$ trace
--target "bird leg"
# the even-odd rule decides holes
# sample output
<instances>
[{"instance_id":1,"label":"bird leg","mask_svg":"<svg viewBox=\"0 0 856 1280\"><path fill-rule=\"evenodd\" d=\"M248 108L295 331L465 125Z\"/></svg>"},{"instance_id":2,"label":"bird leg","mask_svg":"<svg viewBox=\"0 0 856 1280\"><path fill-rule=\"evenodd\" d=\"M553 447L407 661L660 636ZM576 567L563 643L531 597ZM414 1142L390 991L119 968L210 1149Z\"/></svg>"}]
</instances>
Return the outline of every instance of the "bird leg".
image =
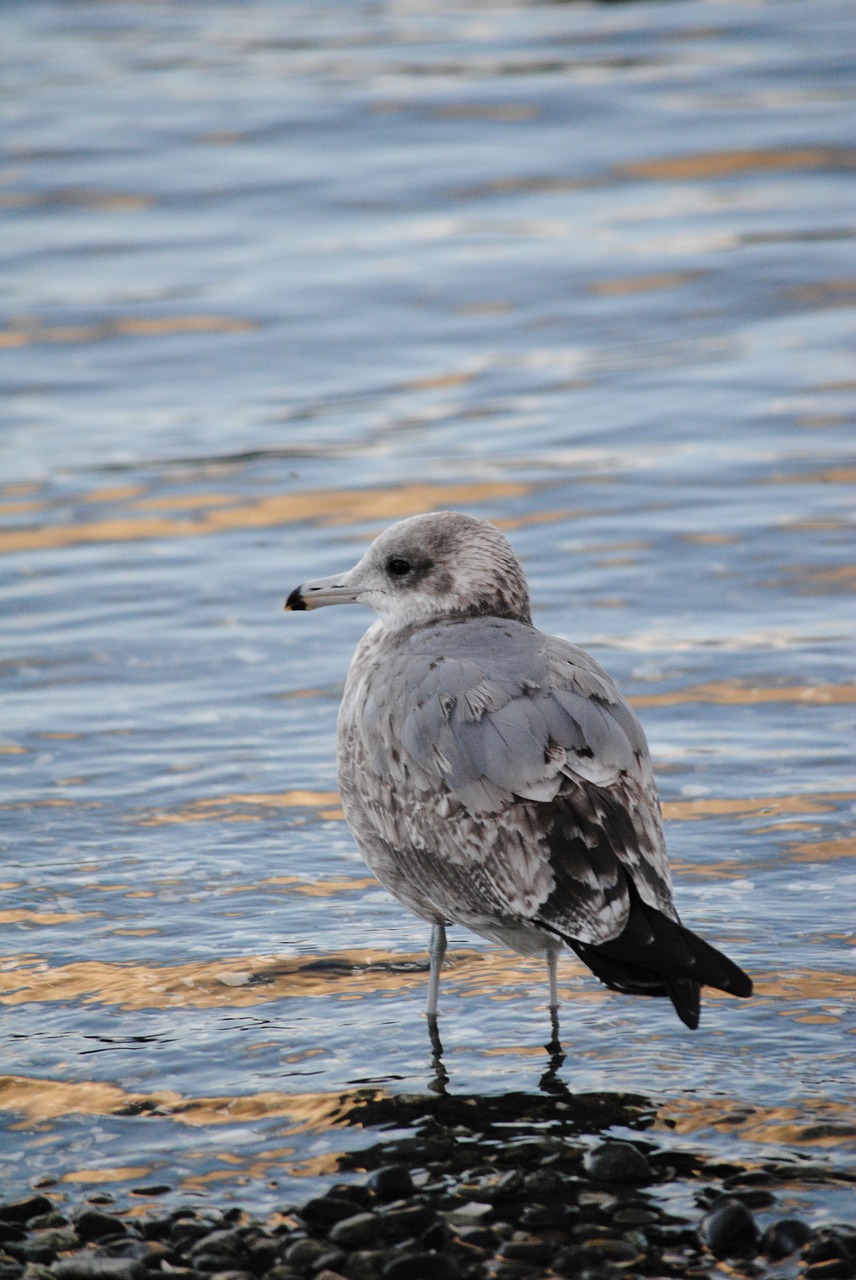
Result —
<instances>
[{"instance_id":1,"label":"bird leg","mask_svg":"<svg viewBox=\"0 0 856 1280\"><path fill-rule=\"evenodd\" d=\"M440 973L447 946L445 928L443 924L434 924L432 928L429 946L429 956L430 966L426 1013L429 1019L436 1020L438 1004Z\"/></svg>"},{"instance_id":2,"label":"bird leg","mask_svg":"<svg viewBox=\"0 0 856 1280\"><path fill-rule=\"evenodd\" d=\"M547 958L549 978L549 1006L551 1014L551 1020L558 1021L558 1007L559 1003L558 999L557 980L557 962L558 952L551 947L547 952Z\"/></svg>"},{"instance_id":3,"label":"bird leg","mask_svg":"<svg viewBox=\"0 0 856 1280\"><path fill-rule=\"evenodd\" d=\"M553 1053L561 1053L561 1045L559 1037L559 1008L557 984L557 967L558 951L550 947L547 952L550 998L549 1007L551 1026L551 1039L547 1049Z\"/></svg>"}]
</instances>

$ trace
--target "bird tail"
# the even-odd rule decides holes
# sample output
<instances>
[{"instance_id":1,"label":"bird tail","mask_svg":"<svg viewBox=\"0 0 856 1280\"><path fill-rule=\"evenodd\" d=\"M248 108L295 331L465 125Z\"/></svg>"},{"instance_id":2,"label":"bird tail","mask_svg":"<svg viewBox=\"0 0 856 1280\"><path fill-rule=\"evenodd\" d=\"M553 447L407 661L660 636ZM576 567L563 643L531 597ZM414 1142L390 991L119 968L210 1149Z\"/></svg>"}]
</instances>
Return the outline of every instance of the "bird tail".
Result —
<instances>
[{"instance_id":1,"label":"bird tail","mask_svg":"<svg viewBox=\"0 0 856 1280\"><path fill-rule=\"evenodd\" d=\"M624 929L615 939L599 944L584 943L566 936L565 941L604 984L612 989L631 994L669 997L682 1023L695 1030L699 1021L701 985L707 985L741 998L752 995L752 980L734 962L683 925L643 901L631 879L627 877L631 903L630 913Z\"/></svg>"}]
</instances>

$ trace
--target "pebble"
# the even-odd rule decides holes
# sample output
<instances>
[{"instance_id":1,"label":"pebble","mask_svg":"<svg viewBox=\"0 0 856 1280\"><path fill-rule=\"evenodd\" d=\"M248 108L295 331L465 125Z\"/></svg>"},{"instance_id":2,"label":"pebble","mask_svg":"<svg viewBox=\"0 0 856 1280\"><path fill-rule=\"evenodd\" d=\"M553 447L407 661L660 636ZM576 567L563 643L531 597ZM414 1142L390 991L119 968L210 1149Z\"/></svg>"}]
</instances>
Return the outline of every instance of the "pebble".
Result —
<instances>
[{"instance_id":1,"label":"pebble","mask_svg":"<svg viewBox=\"0 0 856 1280\"><path fill-rule=\"evenodd\" d=\"M0 1220L10 1223L28 1223L39 1215L54 1212L54 1203L42 1194L25 1199L11 1202L0 1203Z\"/></svg>"},{"instance_id":2,"label":"pebble","mask_svg":"<svg viewBox=\"0 0 856 1280\"><path fill-rule=\"evenodd\" d=\"M338 1222L354 1215L355 1205L353 1201L345 1198L329 1195L309 1200L300 1210L300 1216L308 1225L329 1228Z\"/></svg>"},{"instance_id":3,"label":"pebble","mask_svg":"<svg viewBox=\"0 0 856 1280\"><path fill-rule=\"evenodd\" d=\"M339 1245L353 1249L361 1248L376 1242L380 1234L378 1215L370 1212L364 1212L340 1220L333 1225L328 1234L330 1240Z\"/></svg>"},{"instance_id":4,"label":"pebble","mask_svg":"<svg viewBox=\"0 0 856 1280\"><path fill-rule=\"evenodd\" d=\"M724 1198L703 1218L700 1229L700 1237L715 1257L722 1258L755 1252L758 1230L752 1213L742 1201L731 1198Z\"/></svg>"},{"instance_id":5,"label":"pebble","mask_svg":"<svg viewBox=\"0 0 856 1280\"><path fill-rule=\"evenodd\" d=\"M75 1257L58 1261L50 1268L56 1280L147 1280L149 1273L146 1267L140 1262L130 1259L116 1258L88 1252L82 1252Z\"/></svg>"},{"instance_id":6,"label":"pebble","mask_svg":"<svg viewBox=\"0 0 856 1280\"><path fill-rule=\"evenodd\" d=\"M615 1141L605 1143L588 1151L584 1159L584 1169L588 1176L597 1182L614 1183L642 1183L654 1181L654 1172L647 1158L630 1143Z\"/></svg>"},{"instance_id":7,"label":"pebble","mask_svg":"<svg viewBox=\"0 0 856 1280\"><path fill-rule=\"evenodd\" d=\"M760 1247L762 1253L774 1260L779 1260L797 1251L810 1239L811 1231L807 1224L800 1219L786 1218L770 1225L763 1234Z\"/></svg>"},{"instance_id":8,"label":"pebble","mask_svg":"<svg viewBox=\"0 0 856 1280\"><path fill-rule=\"evenodd\" d=\"M433 1252L411 1254L392 1260L386 1264L382 1272L383 1280L461 1280L461 1270L453 1258Z\"/></svg>"},{"instance_id":9,"label":"pebble","mask_svg":"<svg viewBox=\"0 0 856 1280\"><path fill-rule=\"evenodd\" d=\"M75 1218L75 1228L80 1238L85 1242L94 1242L117 1236L124 1236L128 1234L128 1228L120 1219L96 1209L86 1209Z\"/></svg>"},{"instance_id":10,"label":"pebble","mask_svg":"<svg viewBox=\"0 0 856 1280\"><path fill-rule=\"evenodd\" d=\"M371 1174L367 1181L367 1187L379 1200L390 1201L408 1197L414 1193L414 1185L412 1175L407 1166L400 1164L391 1164L380 1167Z\"/></svg>"}]
</instances>

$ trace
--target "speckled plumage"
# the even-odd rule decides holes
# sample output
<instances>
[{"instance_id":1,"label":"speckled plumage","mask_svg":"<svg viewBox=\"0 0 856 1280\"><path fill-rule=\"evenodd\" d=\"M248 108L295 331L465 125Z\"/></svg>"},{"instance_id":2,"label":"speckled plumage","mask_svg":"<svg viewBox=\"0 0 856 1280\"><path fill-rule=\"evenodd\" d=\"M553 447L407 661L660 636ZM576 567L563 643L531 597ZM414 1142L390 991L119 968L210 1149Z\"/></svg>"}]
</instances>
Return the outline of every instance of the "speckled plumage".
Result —
<instances>
[{"instance_id":1,"label":"speckled plumage","mask_svg":"<svg viewBox=\"0 0 856 1280\"><path fill-rule=\"evenodd\" d=\"M288 597L290 609L349 601L368 603L381 615L358 646L348 673L338 721L338 772L343 808L362 856L385 888L438 929L452 921L526 954L546 954L552 965L562 944L572 947L604 982L618 990L669 996L687 1025L698 1022L698 984L705 982L744 996L752 991L748 978L730 961L680 925L674 905L655 782L642 726L605 671L585 651L533 628L524 575L506 539L494 526L457 513L435 513L404 521L381 534L355 568L339 577L305 583Z\"/></svg>"}]
</instances>

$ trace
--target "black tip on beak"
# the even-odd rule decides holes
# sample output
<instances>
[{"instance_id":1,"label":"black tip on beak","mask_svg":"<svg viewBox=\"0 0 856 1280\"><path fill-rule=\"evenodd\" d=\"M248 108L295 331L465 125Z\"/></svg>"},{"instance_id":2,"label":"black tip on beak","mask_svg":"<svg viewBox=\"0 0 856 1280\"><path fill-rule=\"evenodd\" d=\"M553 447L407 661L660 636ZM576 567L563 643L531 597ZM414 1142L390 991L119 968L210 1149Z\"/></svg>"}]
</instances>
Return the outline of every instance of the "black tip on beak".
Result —
<instances>
[{"instance_id":1,"label":"black tip on beak","mask_svg":"<svg viewBox=\"0 0 856 1280\"><path fill-rule=\"evenodd\" d=\"M307 611L307 606L306 601L301 592L301 588L297 587L291 592L286 601L284 607L284 611Z\"/></svg>"}]
</instances>

